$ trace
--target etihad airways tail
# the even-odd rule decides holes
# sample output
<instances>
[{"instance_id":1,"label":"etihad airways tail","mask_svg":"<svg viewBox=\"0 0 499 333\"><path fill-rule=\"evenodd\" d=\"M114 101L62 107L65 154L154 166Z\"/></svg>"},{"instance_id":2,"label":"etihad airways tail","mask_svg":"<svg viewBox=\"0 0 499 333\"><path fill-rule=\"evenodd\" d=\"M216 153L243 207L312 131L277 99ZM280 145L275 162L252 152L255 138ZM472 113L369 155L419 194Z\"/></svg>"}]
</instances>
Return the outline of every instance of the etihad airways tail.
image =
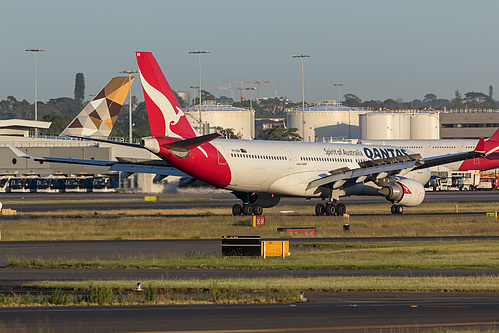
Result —
<instances>
[{"instance_id":1,"label":"etihad airways tail","mask_svg":"<svg viewBox=\"0 0 499 333\"><path fill-rule=\"evenodd\" d=\"M60 135L65 136L105 137L109 136L120 112L129 90L129 77L113 77L94 98L77 116L66 128ZM135 77L131 77L132 83Z\"/></svg>"}]
</instances>

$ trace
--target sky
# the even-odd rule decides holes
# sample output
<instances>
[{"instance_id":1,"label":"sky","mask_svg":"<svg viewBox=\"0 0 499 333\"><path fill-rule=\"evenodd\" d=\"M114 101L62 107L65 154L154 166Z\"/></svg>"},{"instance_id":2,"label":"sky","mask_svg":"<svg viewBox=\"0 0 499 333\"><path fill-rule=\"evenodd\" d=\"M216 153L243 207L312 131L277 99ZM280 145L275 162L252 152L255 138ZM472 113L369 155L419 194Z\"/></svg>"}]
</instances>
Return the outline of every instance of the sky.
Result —
<instances>
[{"instance_id":1,"label":"sky","mask_svg":"<svg viewBox=\"0 0 499 333\"><path fill-rule=\"evenodd\" d=\"M29 48L43 48L45 52L37 54L37 89L39 102L53 98L74 96L75 74L81 72L85 77L87 96L97 94L107 81L124 69L137 69L134 51L149 51L153 52L173 90L193 92L189 87L198 85L198 57L188 51L207 50L211 52L201 56L202 74L202 87L217 96L231 96L231 91L210 88L228 86L227 80L272 81L271 85L261 85L262 96L273 97L277 94L297 102L302 100L301 59L292 59L293 55L306 54L311 56L304 59L305 98L307 102L338 99L337 83L343 84L340 91L342 98L348 92L364 100L398 98L408 101L422 98L431 92L439 98L452 99L458 89L462 95L472 90L488 94L489 84L499 90L499 81L496 65L499 54L499 44L495 37L499 29L499 2L495 0L468 1L456 0L425 0L411 1L389 0L341 0L255 0L251 1L225 0L140 0L33 1L3 0L0 22L0 43L2 50L0 65L0 101L11 95L20 100L34 101L34 53L24 51ZM134 83L131 93L143 100L140 86ZM245 87L255 86L245 82Z\"/></svg>"}]
</instances>

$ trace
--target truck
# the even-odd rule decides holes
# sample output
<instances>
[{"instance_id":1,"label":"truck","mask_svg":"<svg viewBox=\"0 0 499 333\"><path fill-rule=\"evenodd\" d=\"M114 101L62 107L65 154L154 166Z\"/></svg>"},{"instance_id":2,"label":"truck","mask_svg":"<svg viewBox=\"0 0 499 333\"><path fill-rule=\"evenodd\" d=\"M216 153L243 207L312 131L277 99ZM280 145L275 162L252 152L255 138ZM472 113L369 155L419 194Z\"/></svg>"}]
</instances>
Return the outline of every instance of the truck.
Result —
<instances>
[{"instance_id":1,"label":"truck","mask_svg":"<svg viewBox=\"0 0 499 333\"><path fill-rule=\"evenodd\" d=\"M460 172L452 172L451 176L452 178L452 187L458 190L466 191L475 190L479 186L480 182L480 171L468 171L464 172L458 171Z\"/></svg>"}]
</instances>

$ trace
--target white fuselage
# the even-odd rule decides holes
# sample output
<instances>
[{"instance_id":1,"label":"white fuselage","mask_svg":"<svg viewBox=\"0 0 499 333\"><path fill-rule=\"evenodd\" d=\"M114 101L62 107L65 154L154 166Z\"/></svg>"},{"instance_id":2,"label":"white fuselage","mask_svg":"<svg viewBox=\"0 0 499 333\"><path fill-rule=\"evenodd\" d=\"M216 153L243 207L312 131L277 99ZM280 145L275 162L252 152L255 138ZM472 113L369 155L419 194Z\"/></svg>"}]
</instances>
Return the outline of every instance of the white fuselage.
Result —
<instances>
[{"instance_id":1,"label":"white fuselage","mask_svg":"<svg viewBox=\"0 0 499 333\"><path fill-rule=\"evenodd\" d=\"M362 161L413 154L410 150L392 146L383 146L350 144L289 142L269 141L223 140L215 140L211 143L223 154L232 174L231 181L227 188L235 191L252 192L267 192L282 196L326 197L330 193L324 193L316 188L307 189L307 185L312 181L330 175L330 171L342 168L357 169ZM427 182L430 176L428 171L418 170L404 176L417 180L423 184ZM345 195L358 194L353 188L351 192L343 190L341 196Z\"/></svg>"},{"instance_id":2,"label":"white fuselage","mask_svg":"<svg viewBox=\"0 0 499 333\"><path fill-rule=\"evenodd\" d=\"M463 152L468 151L472 151L476 146L479 140L473 139L445 139L433 140L427 139L429 140L361 140L361 144L370 145L382 146L386 145L395 146L421 154L423 158ZM458 171L463 162L458 162L450 163L430 168L436 171Z\"/></svg>"}]
</instances>

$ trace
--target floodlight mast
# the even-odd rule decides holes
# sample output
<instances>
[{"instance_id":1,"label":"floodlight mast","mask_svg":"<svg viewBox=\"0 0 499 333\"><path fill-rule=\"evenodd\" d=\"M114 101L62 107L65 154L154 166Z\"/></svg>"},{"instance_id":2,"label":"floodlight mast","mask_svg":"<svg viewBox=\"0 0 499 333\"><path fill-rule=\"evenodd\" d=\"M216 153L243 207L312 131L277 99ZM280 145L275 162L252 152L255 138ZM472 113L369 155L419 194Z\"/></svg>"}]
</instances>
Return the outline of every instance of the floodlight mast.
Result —
<instances>
[{"instance_id":1,"label":"floodlight mast","mask_svg":"<svg viewBox=\"0 0 499 333\"><path fill-rule=\"evenodd\" d=\"M305 127L304 108L304 70L303 59L311 56L304 54L301 55L293 55L292 58L301 58L301 66L302 86L302 139L305 143Z\"/></svg>"},{"instance_id":2,"label":"floodlight mast","mask_svg":"<svg viewBox=\"0 0 499 333\"><path fill-rule=\"evenodd\" d=\"M131 91L131 74L136 73L138 73L138 70L123 70L119 72L121 73L128 74L129 78L129 142L132 143L132 107L131 96L132 98Z\"/></svg>"},{"instance_id":3,"label":"floodlight mast","mask_svg":"<svg viewBox=\"0 0 499 333\"><path fill-rule=\"evenodd\" d=\"M210 51L204 50L199 50L195 51L190 51L189 54L197 54L198 56L198 67L199 87L199 127L200 125L199 132L202 134L207 134L203 132L202 120L201 111L202 98L201 95L202 91L201 86L201 59L200 61L201 54L205 54L210 53Z\"/></svg>"},{"instance_id":4,"label":"floodlight mast","mask_svg":"<svg viewBox=\"0 0 499 333\"><path fill-rule=\"evenodd\" d=\"M333 85L336 87L338 87L338 104L340 104L341 100L341 95L340 90L343 85L342 83L337 83Z\"/></svg>"},{"instance_id":5,"label":"floodlight mast","mask_svg":"<svg viewBox=\"0 0 499 333\"><path fill-rule=\"evenodd\" d=\"M33 52L34 54L34 113L34 117L36 122L38 118L37 113L37 80L36 61L36 54L39 52L45 52L45 50L44 49L36 48L30 48L25 50L28 52ZM35 128L35 137L38 137L38 128Z\"/></svg>"}]
</instances>

